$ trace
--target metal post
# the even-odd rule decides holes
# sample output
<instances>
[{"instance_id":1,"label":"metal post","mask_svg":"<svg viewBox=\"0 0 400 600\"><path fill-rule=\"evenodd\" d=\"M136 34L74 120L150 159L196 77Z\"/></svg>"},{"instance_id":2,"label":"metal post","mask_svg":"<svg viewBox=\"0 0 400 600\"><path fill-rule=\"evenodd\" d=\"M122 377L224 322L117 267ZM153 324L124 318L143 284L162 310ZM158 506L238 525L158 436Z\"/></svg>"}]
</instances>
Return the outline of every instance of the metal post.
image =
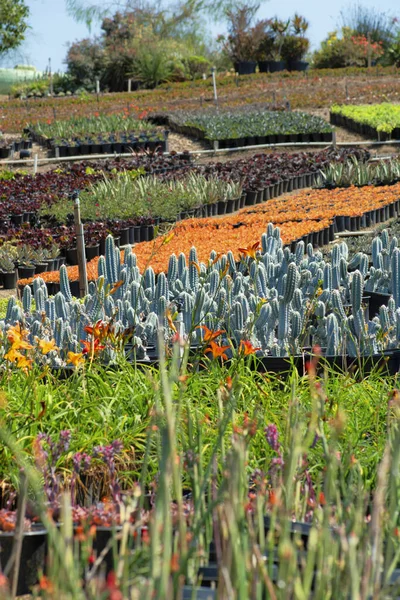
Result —
<instances>
[{"instance_id":1,"label":"metal post","mask_svg":"<svg viewBox=\"0 0 400 600\"><path fill-rule=\"evenodd\" d=\"M218 108L218 99L217 95L216 78L215 74L216 72L216 68L214 67L213 66L211 70L212 74L213 81L214 99L215 103L217 108Z\"/></svg>"},{"instance_id":2,"label":"metal post","mask_svg":"<svg viewBox=\"0 0 400 600\"><path fill-rule=\"evenodd\" d=\"M349 100L348 82L346 78L345 84L345 88L346 100Z\"/></svg>"},{"instance_id":3,"label":"metal post","mask_svg":"<svg viewBox=\"0 0 400 600\"><path fill-rule=\"evenodd\" d=\"M34 159L33 174L35 175L37 174L38 166L38 155L36 152L34 155Z\"/></svg>"},{"instance_id":4,"label":"metal post","mask_svg":"<svg viewBox=\"0 0 400 600\"><path fill-rule=\"evenodd\" d=\"M74 201L74 216L75 228L77 243L77 253L79 276L79 283L80 297L85 297L88 293L88 287L86 263L85 249L84 232L83 226L80 215L80 202L78 193L74 192L71 197Z\"/></svg>"},{"instance_id":5,"label":"metal post","mask_svg":"<svg viewBox=\"0 0 400 600\"><path fill-rule=\"evenodd\" d=\"M337 147L336 132L337 131L333 130L332 135L332 145L335 149Z\"/></svg>"},{"instance_id":6,"label":"metal post","mask_svg":"<svg viewBox=\"0 0 400 600\"><path fill-rule=\"evenodd\" d=\"M131 92L131 88L132 80L130 77L128 80L128 90L129 94Z\"/></svg>"},{"instance_id":7,"label":"metal post","mask_svg":"<svg viewBox=\"0 0 400 600\"><path fill-rule=\"evenodd\" d=\"M96 94L99 94L100 92L100 82L97 78L96 80Z\"/></svg>"}]
</instances>

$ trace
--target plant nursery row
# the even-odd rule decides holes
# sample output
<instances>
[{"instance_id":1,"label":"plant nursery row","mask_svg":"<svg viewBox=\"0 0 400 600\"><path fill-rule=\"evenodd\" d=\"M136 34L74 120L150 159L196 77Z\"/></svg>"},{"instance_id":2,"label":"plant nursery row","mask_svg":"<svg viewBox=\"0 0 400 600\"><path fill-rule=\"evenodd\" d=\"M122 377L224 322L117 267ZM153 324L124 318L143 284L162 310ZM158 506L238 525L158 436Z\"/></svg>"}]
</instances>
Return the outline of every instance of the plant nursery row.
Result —
<instances>
[{"instance_id":1,"label":"plant nursery row","mask_svg":"<svg viewBox=\"0 0 400 600\"><path fill-rule=\"evenodd\" d=\"M330 112L330 122L334 125L343 126L358 133L383 140L400 139L400 106L396 104L382 103L383 104L363 105L352 105L332 106Z\"/></svg>"},{"instance_id":2,"label":"plant nursery row","mask_svg":"<svg viewBox=\"0 0 400 600\"><path fill-rule=\"evenodd\" d=\"M189 112L174 111L168 115L168 124L173 130L211 142L218 141L221 148L228 147L235 145L239 147L248 145L284 143L332 141L332 127L322 118L300 112L282 111L269 111L261 108L255 111L246 106L242 111L214 113L201 111Z\"/></svg>"},{"instance_id":3,"label":"plant nursery row","mask_svg":"<svg viewBox=\"0 0 400 600\"><path fill-rule=\"evenodd\" d=\"M126 111L122 113L108 116L97 114L97 116L80 118L76 116L64 121L58 120L28 126L25 130L36 142L48 148L54 154L57 148L59 156L74 156L79 155L120 153L145 150L154 151L158 148L165 153L166 147L167 132L157 130L147 122L130 116Z\"/></svg>"},{"instance_id":4,"label":"plant nursery row","mask_svg":"<svg viewBox=\"0 0 400 600\"><path fill-rule=\"evenodd\" d=\"M2 218L0 233L3 243L9 241L18 244L29 244L36 252L40 249L48 250L56 243L69 264L76 264L76 243L73 222L73 203L70 197L73 192L81 189L82 213L88 246L87 253L88 259L104 252L105 237L110 233L120 240L121 245L151 240L160 221L171 222L192 216L206 216L229 213L258 200L271 198L290 190L312 184L319 169L327 166L331 160L344 160L352 152L328 150L315 154L304 153L291 155L266 154L239 161L203 166L190 165L190 155L181 155L164 158L157 154L152 157L141 155L127 162L115 161L88 165L76 164L70 167L32 176L16 175L2 183L2 197L0 207ZM10 256L0 250L0 268L6 272L14 271ZM362 160L368 154L356 151L356 155Z\"/></svg>"}]
</instances>

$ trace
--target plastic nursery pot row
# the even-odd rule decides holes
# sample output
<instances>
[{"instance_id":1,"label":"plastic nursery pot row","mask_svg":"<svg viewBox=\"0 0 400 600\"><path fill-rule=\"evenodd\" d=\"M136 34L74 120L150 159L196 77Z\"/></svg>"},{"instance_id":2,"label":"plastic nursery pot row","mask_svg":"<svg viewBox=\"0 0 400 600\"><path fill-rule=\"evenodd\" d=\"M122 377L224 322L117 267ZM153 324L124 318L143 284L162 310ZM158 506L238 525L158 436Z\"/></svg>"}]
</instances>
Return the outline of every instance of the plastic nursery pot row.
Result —
<instances>
[{"instance_id":1,"label":"plastic nursery pot row","mask_svg":"<svg viewBox=\"0 0 400 600\"><path fill-rule=\"evenodd\" d=\"M301 143L324 142L328 143L332 142L332 132L316 132L312 133L286 134L274 134L259 136L249 136L238 138L217 139L219 148L237 148L258 145L287 143ZM205 137L205 132L199 128L192 125L177 124L172 121L170 126L177 132L183 134L195 137L208 141L212 146L215 140L210 140Z\"/></svg>"},{"instance_id":2,"label":"plastic nursery pot row","mask_svg":"<svg viewBox=\"0 0 400 600\"><path fill-rule=\"evenodd\" d=\"M313 183L315 179L315 175L311 173L284 180L255 191L249 190L243 193L241 197L233 199L225 199L196 208L191 209L180 213L177 220L181 220L189 218L198 218L229 214L236 212L245 206L249 206L267 201L284 193L305 187L310 187ZM120 229L119 233L121 237L114 238L119 246L131 245L146 241L151 241L154 239L155 231L153 224L141 224ZM86 245L86 257L88 261L97 256L105 254L105 239L101 239L99 244L90 246ZM66 263L71 266L77 265L77 248L66 249ZM28 274L26 277L33 276Z\"/></svg>"},{"instance_id":3,"label":"plastic nursery pot row","mask_svg":"<svg viewBox=\"0 0 400 600\"><path fill-rule=\"evenodd\" d=\"M17 280L32 277L36 274L40 274L49 271L59 270L60 266L66 262L65 257L56 257L58 258L44 260L43 262L37 263L33 263L30 265L16 265L16 268L12 271L4 271L0 270L0 285L3 289L8 290L15 289L17 286Z\"/></svg>"},{"instance_id":4,"label":"plastic nursery pot row","mask_svg":"<svg viewBox=\"0 0 400 600\"><path fill-rule=\"evenodd\" d=\"M288 61L280 60L266 60L255 62L257 61L240 61L234 64L236 72L240 75L250 75L255 73L257 65L258 64L260 73L267 73L280 72L285 70L294 71L305 71L308 69L309 63L305 61L293 59Z\"/></svg>"},{"instance_id":5,"label":"plastic nursery pot row","mask_svg":"<svg viewBox=\"0 0 400 600\"><path fill-rule=\"evenodd\" d=\"M130 245L146 241L153 241L155 233L154 224L144 225L128 226L119 230L119 236L114 238L115 243L118 247ZM105 254L105 238L103 238L96 244L86 244L85 251L86 259L89 261L98 256ZM74 247L66 250L66 264L73 266L78 264L77 248ZM58 270L56 267L51 270Z\"/></svg>"},{"instance_id":6,"label":"plastic nursery pot row","mask_svg":"<svg viewBox=\"0 0 400 600\"><path fill-rule=\"evenodd\" d=\"M400 215L400 199L390 204L380 208L369 211L358 216L336 216L333 220L329 227L308 234L298 239L292 241L290 245L292 252L295 248L298 241L304 241L305 245L309 243L316 247L324 246L334 240L335 234L344 231L352 231L356 232L361 229L369 227L379 223L383 223L390 219Z\"/></svg>"},{"instance_id":7,"label":"plastic nursery pot row","mask_svg":"<svg viewBox=\"0 0 400 600\"><path fill-rule=\"evenodd\" d=\"M17 152L24 150L30 149L32 146L32 139L22 139L18 141L14 141L7 145L0 147L0 159L4 159L9 158L12 151Z\"/></svg>"},{"instance_id":8,"label":"plastic nursery pot row","mask_svg":"<svg viewBox=\"0 0 400 600\"><path fill-rule=\"evenodd\" d=\"M391 139L397 140L400 139L400 128L398 127L393 129L391 133L379 131L374 127L338 113L334 113L330 112L330 123L333 125L341 126L346 128L359 134L374 138L383 141L387 141Z\"/></svg>"},{"instance_id":9,"label":"plastic nursery pot row","mask_svg":"<svg viewBox=\"0 0 400 600\"><path fill-rule=\"evenodd\" d=\"M154 141L152 140L140 140L132 142L121 142L111 143L107 142L90 144L86 143L79 143L68 145L51 146L51 155L56 156L56 149L58 149L58 155L61 157L72 156L80 156L103 154L119 154L128 153L132 151L146 150L150 151L154 151L158 149L164 153L166 150L166 140L160 140Z\"/></svg>"},{"instance_id":10,"label":"plastic nursery pot row","mask_svg":"<svg viewBox=\"0 0 400 600\"><path fill-rule=\"evenodd\" d=\"M18 572L17 596L29 594L33 586L38 584L39 576L39 572L46 572L46 568L48 556L48 538L46 529L40 525L33 525L32 530L24 533L23 538L19 574ZM3 571L12 554L14 538L14 532L0 532L0 565ZM115 530L111 527L107 527L97 526L95 536L93 542L93 549L98 557L105 548ZM105 555L103 563L107 574L113 570L114 562L112 549Z\"/></svg>"}]
</instances>

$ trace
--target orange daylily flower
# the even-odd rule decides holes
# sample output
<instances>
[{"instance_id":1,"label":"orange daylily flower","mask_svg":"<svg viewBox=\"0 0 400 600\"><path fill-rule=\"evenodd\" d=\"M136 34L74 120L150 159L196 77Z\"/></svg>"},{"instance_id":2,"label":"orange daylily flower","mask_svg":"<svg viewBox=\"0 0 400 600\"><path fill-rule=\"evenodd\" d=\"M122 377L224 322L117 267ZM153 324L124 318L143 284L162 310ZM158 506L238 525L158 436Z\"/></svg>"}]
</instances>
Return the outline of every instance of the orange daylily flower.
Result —
<instances>
[{"instance_id":1,"label":"orange daylily flower","mask_svg":"<svg viewBox=\"0 0 400 600\"><path fill-rule=\"evenodd\" d=\"M32 360L27 358L27 357L22 355L17 361L17 366L19 369L26 370L32 366Z\"/></svg>"},{"instance_id":2,"label":"orange daylily flower","mask_svg":"<svg viewBox=\"0 0 400 600\"><path fill-rule=\"evenodd\" d=\"M83 353L77 353L70 351L67 356L67 363L70 364L74 365L76 368L84 362Z\"/></svg>"},{"instance_id":3,"label":"orange daylily flower","mask_svg":"<svg viewBox=\"0 0 400 600\"><path fill-rule=\"evenodd\" d=\"M50 351L58 349L57 348L57 347L54 339L53 339L49 341L45 340L39 340L38 342L38 346L41 351L43 355L47 355Z\"/></svg>"},{"instance_id":4,"label":"orange daylily flower","mask_svg":"<svg viewBox=\"0 0 400 600\"><path fill-rule=\"evenodd\" d=\"M225 331L223 330L218 330L214 331L210 330L207 326L203 325L197 327L204 330L204 342L208 343L215 340L217 338L221 335L225 333Z\"/></svg>"},{"instance_id":5,"label":"orange daylily flower","mask_svg":"<svg viewBox=\"0 0 400 600\"><path fill-rule=\"evenodd\" d=\"M115 284L110 291L110 295L113 295L123 284L124 283L123 280L119 280L119 281L115 283Z\"/></svg>"},{"instance_id":6,"label":"orange daylily flower","mask_svg":"<svg viewBox=\"0 0 400 600\"><path fill-rule=\"evenodd\" d=\"M251 258L256 259L256 254L258 250L260 250L261 246L259 240L252 245L248 247L238 249L240 253Z\"/></svg>"},{"instance_id":7,"label":"orange daylily flower","mask_svg":"<svg viewBox=\"0 0 400 600\"><path fill-rule=\"evenodd\" d=\"M83 348L82 353L83 355L92 353L95 354L99 352L105 348L105 346L100 344L100 341L97 337L93 342L81 340L82 345L83 343Z\"/></svg>"},{"instance_id":8,"label":"orange daylily flower","mask_svg":"<svg viewBox=\"0 0 400 600\"><path fill-rule=\"evenodd\" d=\"M8 352L4 355L4 358L10 362L14 362L23 358L23 355L16 347L12 346Z\"/></svg>"},{"instance_id":9,"label":"orange daylily flower","mask_svg":"<svg viewBox=\"0 0 400 600\"><path fill-rule=\"evenodd\" d=\"M91 335L96 339L97 339L101 338L104 332L105 327L101 320L99 320L92 326L85 326L84 331Z\"/></svg>"},{"instance_id":10,"label":"orange daylily flower","mask_svg":"<svg viewBox=\"0 0 400 600\"><path fill-rule=\"evenodd\" d=\"M243 354L245 356L251 355L256 353L256 351L261 350L261 347L254 347L249 340L241 340L240 342L239 349L239 353Z\"/></svg>"},{"instance_id":11,"label":"orange daylily flower","mask_svg":"<svg viewBox=\"0 0 400 600\"><path fill-rule=\"evenodd\" d=\"M225 351L231 347L229 345L223 346L217 345L214 341L210 341L210 346L206 349L206 353L211 352L212 354L212 359L221 358L222 361L228 359L227 355L226 355Z\"/></svg>"}]
</instances>

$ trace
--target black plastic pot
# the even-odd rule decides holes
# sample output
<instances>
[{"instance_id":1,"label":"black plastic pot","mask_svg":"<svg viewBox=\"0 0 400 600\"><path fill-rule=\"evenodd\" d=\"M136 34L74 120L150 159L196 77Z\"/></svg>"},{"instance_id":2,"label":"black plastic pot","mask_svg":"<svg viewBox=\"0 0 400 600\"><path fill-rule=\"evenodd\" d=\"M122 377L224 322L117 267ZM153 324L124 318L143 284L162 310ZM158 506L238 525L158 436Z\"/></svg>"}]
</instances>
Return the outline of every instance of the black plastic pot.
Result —
<instances>
[{"instance_id":1,"label":"black plastic pot","mask_svg":"<svg viewBox=\"0 0 400 600\"><path fill-rule=\"evenodd\" d=\"M20 563L20 568L18 576L17 591L17 596L29 594L32 587L38 583L38 577L39 571L45 571L45 563L47 540L47 533L43 528L39 528L30 532L26 532L23 537L21 558ZM0 533L0 571L2 571L6 565L12 554L14 536L13 532Z\"/></svg>"},{"instance_id":2,"label":"black plastic pot","mask_svg":"<svg viewBox=\"0 0 400 600\"><path fill-rule=\"evenodd\" d=\"M119 231L121 243L122 246L128 245L129 243L129 227L122 229Z\"/></svg>"},{"instance_id":3,"label":"black plastic pot","mask_svg":"<svg viewBox=\"0 0 400 600\"><path fill-rule=\"evenodd\" d=\"M256 69L257 64L256 61L241 61L236 63L235 64L235 71L240 75L245 75L254 74Z\"/></svg>"},{"instance_id":4,"label":"black plastic pot","mask_svg":"<svg viewBox=\"0 0 400 600\"><path fill-rule=\"evenodd\" d=\"M36 270L36 266L35 265L30 267L25 265L22 265L18 266L18 279L23 279L33 277L33 274L34 276Z\"/></svg>"},{"instance_id":5,"label":"black plastic pot","mask_svg":"<svg viewBox=\"0 0 400 600\"><path fill-rule=\"evenodd\" d=\"M6 289L15 289L17 284L17 274L16 270L11 272L3 272L3 288Z\"/></svg>"},{"instance_id":6,"label":"black plastic pot","mask_svg":"<svg viewBox=\"0 0 400 600\"><path fill-rule=\"evenodd\" d=\"M141 242L145 241L149 241L149 229L147 225L142 225L140 229L140 240Z\"/></svg>"},{"instance_id":7,"label":"black plastic pot","mask_svg":"<svg viewBox=\"0 0 400 600\"><path fill-rule=\"evenodd\" d=\"M98 256L99 256L100 247L99 243L94 245L88 246L85 247L85 251L86 259L89 261Z\"/></svg>"},{"instance_id":8,"label":"black plastic pot","mask_svg":"<svg viewBox=\"0 0 400 600\"><path fill-rule=\"evenodd\" d=\"M379 314L379 309L382 305L387 306L391 295L389 294L375 292L365 291L363 296L363 300L368 298L369 306L369 314L371 318Z\"/></svg>"},{"instance_id":9,"label":"black plastic pot","mask_svg":"<svg viewBox=\"0 0 400 600\"><path fill-rule=\"evenodd\" d=\"M70 286L71 294L77 298L81 297L80 296L79 281L71 281L69 282Z\"/></svg>"},{"instance_id":10,"label":"black plastic pot","mask_svg":"<svg viewBox=\"0 0 400 600\"><path fill-rule=\"evenodd\" d=\"M71 249L67 249L66 252L66 261L69 265L73 266L78 264L77 251L76 247Z\"/></svg>"},{"instance_id":11,"label":"black plastic pot","mask_svg":"<svg viewBox=\"0 0 400 600\"><path fill-rule=\"evenodd\" d=\"M269 72L278 72L282 71L286 69L286 62L281 60L282 61L266 61L269 63L268 68Z\"/></svg>"},{"instance_id":12,"label":"black plastic pot","mask_svg":"<svg viewBox=\"0 0 400 600\"><path fill-rule=\"evenodd\" d=\"M250 190L246 192L245 206L250 206L255 205L257 200L257 196L258 192L256 191Z\"/></svg>"},{"instance_id":13,"label":"black plastic pot","mask_svg":"<svg viewBox=\"0 0 400 600\"><path fill-rule=\"evenodd\" d=\"M226 207L227 209L226 202L227 201L221 200L217 202L217 211L218 215L224 215L226 212Z\"/></svg>"},{"instance_id":14,"label":"black plastic pot","mask_svg":"<svg viewBox=\"0 0 400 600\"><path fill-rule=\"evenodd\" d=\"M292 59L294 60L288 60L288 70L293 71L305 71L308 69L309 63L305 61Z\"/></svg>"},{"instance_id":15,"label":"black plastic pot","mask_svg":"<svg viewBox=\"0 0 400 600\"><path fill-rule=\"evenodd\" d=\"M235 208L235 201L232 199L228 199L226 202L226 214L230 214L230 213L234 212Z\"/></svg>"},{"instance_id":16,"label":"black plastic pot","mask_svg":"<svg viewBox=\"0 0 400 600\"><path fill-rule=\"evenodd\" d=\"M10 217L11 222L15 225L21 225L23 222L23 214L12 214Z\"/></svg>"},{"instance_id":17,"label":"black plastic pot","mask_svg":"<svg viewBox=\"0 0 400 600\"><path fill-rule=\"evenodd\" d=\"M0 159L5 159L9 157L10 152L10 148L0 148Z\"/></svg>"}]
</instances>

